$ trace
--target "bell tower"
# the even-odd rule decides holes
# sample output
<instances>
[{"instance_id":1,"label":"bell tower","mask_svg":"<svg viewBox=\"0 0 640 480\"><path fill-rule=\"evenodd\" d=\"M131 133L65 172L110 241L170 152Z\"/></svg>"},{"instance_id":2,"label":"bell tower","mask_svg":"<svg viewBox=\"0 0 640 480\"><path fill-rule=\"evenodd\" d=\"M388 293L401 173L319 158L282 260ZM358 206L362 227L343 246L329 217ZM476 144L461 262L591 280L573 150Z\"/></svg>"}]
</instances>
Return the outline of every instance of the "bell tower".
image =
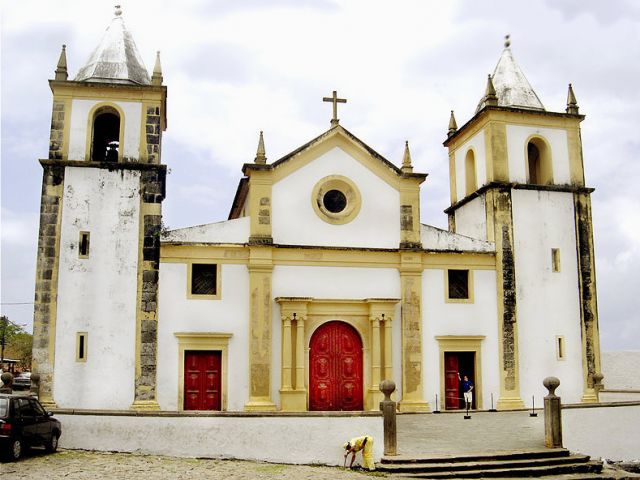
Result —
<instances>
[{"instance_id":1,"label":"bell tower","mask_svg":"<svg viewBox=\"0 0 640 480\"><path fill-rule=\"evenodd\" d=\"M569 402L595 402L594 375L600 372L600 360L593 239L590 195L594 190L585 186L580 124L585 117L581 115L571 84L565 112L547 111L515 61L508 36L493 75L488 76L485 92L472 118L459 129L452 111L445 145L449 150L451 206L446 210L451 231L496 243L496 255L500 392L498 409L520 408L534 396L541 398L543 377L554 375L560 377L569 392L582 392L581 396L565 399Z\"/></svg>"},{"instance_id":2,"label":"bell tower","mask_svg":"<svg viewBox=\"0 0 640 480\"><path fill-rule=\"evenodd\" d=\"M166 166L161 163L161 138L166 126L166 88L163 83L159 52L150 78L130 33L125 26L120 7L116 6L114 16L100 43L73 80L69 79L65 45L61 52L53 80L49 81L53 97L51 128L48 159L40 160L43 171L35 298L33 363L35 371L41 375L41 398L46 404L62 406L81 403L89 408L110 409L156 409L157 296L162 202L165 197ZM117 391L105 391L104 385L120 385Z\"/></svg>"}]
</instances>

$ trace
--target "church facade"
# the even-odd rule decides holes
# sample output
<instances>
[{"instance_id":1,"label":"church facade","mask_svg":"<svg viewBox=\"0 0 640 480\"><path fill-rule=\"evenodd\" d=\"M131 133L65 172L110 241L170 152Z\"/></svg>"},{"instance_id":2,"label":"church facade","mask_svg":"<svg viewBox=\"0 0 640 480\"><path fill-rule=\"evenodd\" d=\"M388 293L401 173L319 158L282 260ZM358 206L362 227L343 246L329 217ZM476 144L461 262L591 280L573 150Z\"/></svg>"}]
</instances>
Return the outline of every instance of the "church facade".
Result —
<instances>
[{"instance_id":1,"label":"church facade","mask_svg":"<svg viewBox=\"0 0 640 480\"><path fill-rule=\"evenodd\" d=\"M451 196L448 231L420 223L420 188L427 175L414 172L408 145L398 167L338 123L336 91L329 99L335 109L330 128L277 161L267 161L261 132L255 160L246 164L226 221L168 231L161 229L167 165L162 163L162 135L166 127L166 96L159 56L150 77L118 10L102 41L73 81L69 79L64 47L51 85L53 105L49 158L44 159L35 302L33 365L41 376L40 395L43 402L65 408L116 410L309 411L378 410L380 380L393 379L398 387L395 396L402 412L462 408L459 376L467 376L474 384L473 409L514 409L541 403L543 377L559 376L563 402L595 402L600 363L590 190L585 186L580 135L581 116L571 86L565 113L546 111L506 46L474 116L459 128L452 113L445 144L449 152Z\"/></svg>"}]
</instances>

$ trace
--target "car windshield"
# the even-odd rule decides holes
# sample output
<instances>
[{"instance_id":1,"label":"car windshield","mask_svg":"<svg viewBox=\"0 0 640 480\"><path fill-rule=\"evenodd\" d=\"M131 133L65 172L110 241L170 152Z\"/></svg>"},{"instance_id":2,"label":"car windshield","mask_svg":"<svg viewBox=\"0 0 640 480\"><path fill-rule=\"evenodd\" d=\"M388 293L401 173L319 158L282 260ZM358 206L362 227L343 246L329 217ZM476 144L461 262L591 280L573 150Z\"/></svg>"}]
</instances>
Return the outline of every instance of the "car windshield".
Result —
<instances>
[{"instance_id":1,"label":"car windshield","mask_svg":"<svg viewBox=\"0 0 640 480\"><path fill-rule=\"evenodd\" d=\"M8 416L8 412L9 402L7 398L0 398L0 417L6 417Z\"/></svg>"}]
</instances>

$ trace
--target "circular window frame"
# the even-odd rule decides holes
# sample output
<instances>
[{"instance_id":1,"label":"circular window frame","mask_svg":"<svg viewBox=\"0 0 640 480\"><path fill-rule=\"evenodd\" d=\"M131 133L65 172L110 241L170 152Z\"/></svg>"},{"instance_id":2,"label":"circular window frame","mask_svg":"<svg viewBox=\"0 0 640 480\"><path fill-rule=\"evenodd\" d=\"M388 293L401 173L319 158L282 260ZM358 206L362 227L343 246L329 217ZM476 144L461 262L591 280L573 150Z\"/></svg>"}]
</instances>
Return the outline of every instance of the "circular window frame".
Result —
<instances>
[{"instance_id":1,"label":"circular window frame","mask_svg":"<svg viewBox=\"0 0 640 480\"><path fill-rule=\"evenodd\" d=\"M341 225L351 222L359 213L361 206L361 196L359 191L354 182L346 177L339 175L330 175L319 180L313 188L311 198L311 202L315 212L325 222L335 225ZM324 196L332 190L336 190L342 193L346 199L346 205L344 209L339 212L332 212L325 207L324 202Z\"/></svg>"}]
</instances>

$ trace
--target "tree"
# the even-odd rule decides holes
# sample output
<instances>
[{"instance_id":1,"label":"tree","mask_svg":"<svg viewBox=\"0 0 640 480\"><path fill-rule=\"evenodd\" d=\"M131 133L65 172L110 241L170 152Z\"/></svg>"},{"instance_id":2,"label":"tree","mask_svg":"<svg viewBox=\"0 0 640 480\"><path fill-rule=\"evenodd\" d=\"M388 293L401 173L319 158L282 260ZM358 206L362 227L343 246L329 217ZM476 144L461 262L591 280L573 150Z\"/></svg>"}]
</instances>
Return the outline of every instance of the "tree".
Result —
<instances>
[{"instance_id":1,"label":"tree","mask_svg":"<svg viewBox=\"0 0 640 480\"><path fill-rule=\"evenodd\" d=\"M30 368L31 364L32 339L32 335L24 331L21 326L10 321L5 315L0 318L0 360L4 360L4 358L13 358L19 360L24 367Z\"/></svg>"}]
</instances>

